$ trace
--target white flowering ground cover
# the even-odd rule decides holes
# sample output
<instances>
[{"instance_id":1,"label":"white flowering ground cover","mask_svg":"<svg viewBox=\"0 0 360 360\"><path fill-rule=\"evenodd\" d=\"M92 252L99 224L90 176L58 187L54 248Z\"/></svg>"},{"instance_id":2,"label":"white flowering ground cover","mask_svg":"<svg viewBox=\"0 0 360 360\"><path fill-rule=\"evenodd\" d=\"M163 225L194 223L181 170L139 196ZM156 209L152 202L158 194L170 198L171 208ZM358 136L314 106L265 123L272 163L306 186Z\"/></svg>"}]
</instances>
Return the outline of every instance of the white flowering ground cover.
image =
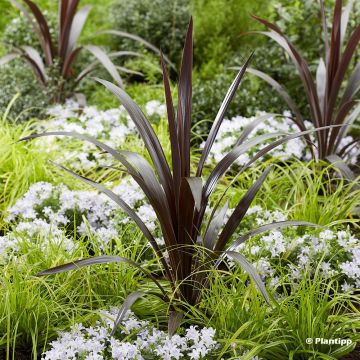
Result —
<instances>
[{"instance_id":1,"label":"white flowering ground cover","mask_svg":"<svg viewBox=\"0 0 360 360\"><path fill-rule=\"evenodd\" d=\"M110 242L118 236L119 225L128 223L129 219L123 215L115 203L105 196L94 191L76 191L68 189L65 185L54 185L43 181L32 185L26 193L8 210L7 223L12 226L13 234L21 234L31 237L42 236L62 239L64 230L72 233L69 238L73 238L73 230L80 236L91 234L93 241L98 240L99 248L108 247ZM156 215L151 206L146 203L145 196L132 179L125 179L119 184L112 188L115 193L122 194L125 200L131 207L136 208L139 215L151 231L156 229Z\"/></svg>"},{"instance_id":2,"label":"white flowering ground cover","mask_svg":"<svg viewBox=\"0 0 360 360\"><path fill-rule=\"evenodd\" d=\"M346 292L350 292L360 288L360 241L347 230L334 231L330 230L323 230L318 235L312 234L306 234L302 236L297 236L289 231L272 231L268 234L260 237L257 241L250 241L240 245L237 250L250 258L254 264L264 281L268 283L270 287L276 289L281 293L282 284L280 280L281 276L283 282L289 281L296 290L296 285L301 279L304 273L314 274L317 270L325 280L334 277L338 278L341 284L341 291Z\"/></svg>"},{"instance_id":3,"label":"white flowering ground cover","mask_svg":"<svg viewBox=\"0 0 360 360\"><path fill-rule=\"evenodd\" d=\"M211 328L199 328L195 326L191 326L180 335L175 335L171 337L165 332L154 327L147 321L141 321L136 318L133 313L129 312L123 322L119 325L119 329L116 334L111 335L113 324L119 310L114 308L109 311L101 311L101 321L97 321L96 325L92 327L86 327L81 324L74 325L70 331L61 333L58 339L52 342L49 350L44 353L42 359L47 360L75 360L79 359L90 360L142 360L146 359L163 360L187 359L191 360L212 359L212 354L218 345L215 339L215 330Z\"/></svg>"},{"instance_id":4,"label":"white flowering ground cover","mask_svg":"<svg viewBox=\"0 0 360 360\"><path fill-rule=\"evenodd\" d=\"M245 128L258 118L263 117L266 119L258 124L249 135L248 139L254 138L263 134L269 134L279 132L286 134L296 133L300 131L296 124L291 119L291 114L285 110L283 117L273 116L265 118L266 113L259 111L256 116L248 117L236 116L230 119L224 119L219 130L218 135L211 150L210 155L215 162L220 161L232 148L242 133ZM310 160L311 155L307 146L303 138L295 138L277 147L270 153L272 157L285 161L294 158L305 161ZM245 165L255 153L271 143L272 138L262 144L255 146L249 151L239 156L236 162L239 165ZM346 160L351 163L356 163L359 147L354 147L346 157ZM353 141L352 136L345 136L341 142L341 146L345 146ZM309 121L305 121L306 129L312 129L313 125ZM310 138L314 140L314 135L310 133Z\"/></svg>"},{"instance_id":5,"label":"white flowering ground cover","mask_svg":"<svg viewBox=\"0 0 360 360\"><path fill-rule=\"evenodd\" d=\"M118 209L117 205L105 196L94 191L86 191L70 190L64 185L55 186L49 183L40 182L33 185L15 205L8 209L7 221L12 231L0 238L0 255L3 259L10 253L17 250L16 237L34 239L40 236L46 240L60 244L70 252L77 247L74 231L80 236L90 235L92 243L96 242L99 248L108 251L115 239L123 232L124 225L129 223L129 219ZM329 230L317 231L311 230L301 237L294 228L280 231L275 231L253 238L242 244L236 249L252 261L263 279L271 287L281 287L278 279L285 276L295 285L303 273L308 270L314 273L317 267L325 278L336 276L340 279L342 291L346 292L360 287L360 240L353 236L349 229L335 231ZM156 220L156 214L135 182L125 177L121 183L113 187L113 191L121 196L136 212L156 237L159 246L163 245L161 233ZM258 206L254 206L248 210L247 219L237 235L247 230L269 223L287 220L287 215L277 210L273 211L265 210ZM229 217L233 209L229 209L227 214ZM41 246L47 246L43 242Z\"/></svg>"},{"instance_id":6,"label":"white flowering ground cover","mask_svg":"<svg viewBox=\"0 0 360 360\"><path fill-rule=\"evenodd\" d=\"M63 131L76 132L89 135L113 147L118 149L125 145L130 136L136 137L136 128L126 111L123 107L101 111L94 106L86 106L81 108L79 104L73 100L69 100L63 105L59 105L49 108L48 113L50 120L42 123L37 131ZM60 138L49 137L41 140L45 146L61 150L61 155L56 161L65 163L75 169L88 170L106 164L106 155L101 153L91 144L83 141L77 142L78 146L73 146L75 140L71 138ZM216 139L210 153L209 159L218 162L232 148L243 131L256 118L263 117L266 113L260 111L253 117L247 117L237 116L223 121ZM290 118L290 112L285 112L283 117L271 116L260 122L249 135L248 139L254 138L260 135L268 133L280 133L289 134L299 132L298 128ZM284 161L294 158L307 162L311 157L310 153L303 138L296 138L279 146L272 151L270 156ZM145 104L143 110L152 123L159 123L166 113L165 105L156 99ZM244 165L258 151L270 143L270 139L239 156L235 164ZM347 156L346 160L351 163L356 163L359 148L354 147ZM340 143L345 146L353 141L352 136L346 136ZM306 122L306 126L311 129L311 122Z\"/></svg>"},{"instance_id":7,"label":"white flowering ground cover","mask_svg":"<svg viewBox=\"0 0 360 360\"><path fill-rule=\"evenodd\" d=\"M48 113L50 120L41 123L37 131L60 131L75 132L88 135L115 148L120 148L126 141L128 136L136 134L135 126L125 109L122 106L104 111L99 110L94 106L88 106L82 107L76 102L72 100L67 100L65 104L61 105L60 104L49 108ZM73 168L85 170L85 171L100 165L104 165L105 156L98 151L95 147L84 141L78 142L78 146L75 148L71 145L75 140L72 138L61 138L47 137L41 141L47 145L60 150L61 156L56 160L60 162L65 162ZM158 122L160 118L164 116L165 108L159 101L153 100L145 104L144 110L151 121Z\"/></svg>"}]
</instances>

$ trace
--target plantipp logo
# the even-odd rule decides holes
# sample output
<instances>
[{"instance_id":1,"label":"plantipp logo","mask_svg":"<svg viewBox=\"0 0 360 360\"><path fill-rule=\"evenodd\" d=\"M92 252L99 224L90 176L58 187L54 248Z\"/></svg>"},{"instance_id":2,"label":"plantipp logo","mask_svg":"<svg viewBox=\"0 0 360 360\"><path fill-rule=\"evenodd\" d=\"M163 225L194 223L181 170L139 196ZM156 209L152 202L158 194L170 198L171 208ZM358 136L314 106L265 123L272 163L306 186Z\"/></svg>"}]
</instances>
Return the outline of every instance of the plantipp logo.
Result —
<instances>
[{"instance_id":1,"label":"plantipp logo","mask_svg":"<svg viewBox=\"0 0 360 360\"><path fill-rule=\"evenodd\" d=\"M343 346L347 345L347 346L351 345L353 341L351 339L333 338L335 339L321 338L307 338L306 340L306 344L313 344L318 345L316 344L323 345L339 345Z\"/></svg>"}]
</instances>

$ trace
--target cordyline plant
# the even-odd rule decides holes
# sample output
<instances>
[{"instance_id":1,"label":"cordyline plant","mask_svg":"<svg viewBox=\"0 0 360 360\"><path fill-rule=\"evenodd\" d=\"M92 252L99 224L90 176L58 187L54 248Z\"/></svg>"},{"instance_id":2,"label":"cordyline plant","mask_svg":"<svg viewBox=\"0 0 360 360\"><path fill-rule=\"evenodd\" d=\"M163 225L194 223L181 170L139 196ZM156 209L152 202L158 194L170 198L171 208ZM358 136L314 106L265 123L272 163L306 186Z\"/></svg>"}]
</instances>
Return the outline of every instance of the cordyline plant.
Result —
<instances>
[{"instance_id":1,"label":"cordyline plant","mask_svg":"<svg viewBox=\"0 0 360 360\"><path fill-rule=\"evenodd\" d=\"M360 114L360 102L355 99L360 87L360 65L358 61L345 86L345 75L350 71L349 67L360 40L360 24L355 27L346 44L344 41L350 13L354 0L350 0L342 12L342 0L336 0L333 16L331 33L329 37L324 5L324 1L320 0L325 54L323 60L321 57L316 73L316 81L311 73L307 63L296 48L278 26L253 15L253 18L268 28L269 32L257 31L252 33L265 35L278 43L289 56L295 65L303 86L304 91L311 113L311 120L316 128L325 127L320 131L316 132L316 140L313 144L307 135L305 136L313 158L317 159L340 162L358 143L359 139L345 145L341 141L347 134L351 126ZM294 115L293 120L302 132L306 130L304 119L297 105L285 88L270 76L256 69L248 68L247 71L259 77L272 86L283 99Z\"/></svg>"},{"instance_id":2,"label":"cordyline plant","mask_svg":"<svg viewBox=\"0 0 360 360\"><path fill-rule=\"evenodd\" d=\"M140 56L140 54L130 51L119 51L107 54L100 47L92 45L78 45L78 41L92 6L85 6L77 11L80 0L59 0L58 22L59 26L57 38L51 36L49 25L39 7L32 0L22 0L26 7L14 0L10 0L28 19L31 27L28 31L35 31L41 46L41 54L33 47L24 45L14 49L0 59L0 66L18 58L25 60L31 67L39 83L53 95L52 102L62 102L68 96L73 94L79 83L85 78L100 64L106 69L118 86L123 87L123 81L118 71L129 72L133 71L116 65L112 62L111 58L125 56ZM87 65L80 71L76 71L75 65L82 51L89 51L97 60ZM159 50L143 39L133 34L113 31L119 36L126 37L139 42L151 50L159 53Z\"/></svg>"},{"instance_id":3,"label":"cordyline plant","mask_svg":"<svg viewBox=\"0 0 360 360\"><path fill-rule=\"evenodd\" d=\"M239 172L245 171L258 159L282 143L308 132L289 135L279 134L265 134L247 141L247 136L264 117L255 120L241 135L230 152L211 170L203 184L202 178L204 166L228 107L240 83L251 57L247 61L235 78L225 97L208 136L194 175L190 172L191 158L190 140L191 134L192 85L192 68L193 50L192 31L193 27L191 19L186 36L178 85L178 96L177 111L174 107L166 64L161 56L171 151L171 164L167 161L162 147L150 123L138 106L121 88L105 80L96 79L118 98L133 120L151 158L153 166L142 156L130 151L116 150L86 135L72 132L53 132L31 135L21 140L53 135L64 135L88 141L109 154L118 161L144 192L157 215L165 244L164 248L159 247L153 235L133 209L119 196L104 186L58 165L75 177L92 186L109 197L138 225L144 236L148 240L162 265L163 274L169 285L164 287L155 276L140 265L120 256L101 256L80 260L44 271L37 275L46 275L58 273L86 266L111 262L124 262L139 268L156 283L159 289L158 295L164 300L170 302L171 311L169 329L175 330L181 318L179 315L184 308L180 304L196 305L201 299L202 290L209 285L209 270L218 268L226 256L230 257L242 266L255 282L267 301L269 299L262 281L251 264L239 253L233 250L240 244L250 237L271 229L292 225L313 225L303 221L283 221L260 226L230 242L258 191L269 173L270 167L266 170L245 194L239 202L226 222L225 221L228 205L222 201L226 192L213 208L210 216L205 215L211 196L218 182L229 169L239 156L255 145L275 137L281 137L258 152ZM129 295L124 304L115 323L115 329L127 309L144 293L136 292Z\"/></svg>"}]
</instances>

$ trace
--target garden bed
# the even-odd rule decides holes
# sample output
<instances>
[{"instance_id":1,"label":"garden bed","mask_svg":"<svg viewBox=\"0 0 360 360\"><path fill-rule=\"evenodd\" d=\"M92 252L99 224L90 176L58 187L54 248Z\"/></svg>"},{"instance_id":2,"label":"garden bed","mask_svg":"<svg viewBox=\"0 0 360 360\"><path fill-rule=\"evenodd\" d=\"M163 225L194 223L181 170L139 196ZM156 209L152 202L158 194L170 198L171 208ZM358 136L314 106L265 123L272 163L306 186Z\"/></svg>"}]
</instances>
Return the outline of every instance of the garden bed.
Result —
<instances>
[{"instance_id":1,"label":"garden bed","mask_svg":"<svg viewBox=\"0 0 360 360\"><path fill-rule=\"evenodd\" d=\"M285 0L271 0L267 9L261 1L213 0L162 1L112 0L94 4L93 14L74 0L60 0L58 13L51 2L25 0L13 9L0 5L5 20L0 19L1 38L0 83L0 169L0 360L265 360L360 359L360 202L359 163L360 147L358 125L360 111L358 92L360 88L358 3L335 0L333 10L329 4L300 4ZM272 40L250 40L249 30ZM273 20L275 24L256 16L250 21L249 11ZM255 56L247 49L256 47Z\"/></svg>"}]
</instances>

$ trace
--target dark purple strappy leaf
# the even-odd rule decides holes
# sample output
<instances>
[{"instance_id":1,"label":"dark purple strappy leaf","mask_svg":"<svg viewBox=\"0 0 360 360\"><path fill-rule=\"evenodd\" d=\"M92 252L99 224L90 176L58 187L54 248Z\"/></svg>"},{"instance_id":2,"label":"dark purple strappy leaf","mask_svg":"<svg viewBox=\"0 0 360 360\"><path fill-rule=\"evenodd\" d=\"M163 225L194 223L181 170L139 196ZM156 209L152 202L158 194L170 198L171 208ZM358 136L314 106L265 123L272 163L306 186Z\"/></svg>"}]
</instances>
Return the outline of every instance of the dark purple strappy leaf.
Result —
<instances>
[{"instance_id":1,"label":"dark purple strappy leaf","mask_svg":"<svg viewBox=\"0 0 360 360\"><path fill-rule=\"evenodd\" d=\"M232 83L221 105L217 115L210 130L210 132L205 143L200 160L198 164L197 172L197 176L201 176L204 165L212 147L217 135L227 110L231 102L235 95L236 90L237 90L244 75L248 66L252 59L254 53L252 53L241 68Z\"/></svg>"},{"instance_id":2,"label":"dark purple strappy leaf","mask_svg":"<svg viewBox=\"0 0 360 360\"><path fill-rule=\"evenodd\" d=\"M37 22L41 35L39 39L43 49L46 61L48 65L52 65L54 57L52 40L49 28L46 20L44 16L36 4L30 0L23 0L29 8Z\"/></svg>"},{"instance_id":3,"label":"dark purple strappy leaf","mask_svg":"<svg viewBox=\"0 0 360 360\"><path fill-rule=\"evenodd\" d=\"M117 317L114 322L113 331L112 329L111 335L114 335L118 327L124 319L127 313L131 308L132 306L137 300L145 295L145 293L138 291L134 292L133 292L126 297L120 309L119 310Z\"/></svg>"},{"instance_id":4,"label":"dark purple strappy leaf","mask_svg":"<svg viewBox=\"0 0 360 360\"><path fill-rule=\"evenodd\" d=\"M223 250L242 220L246 214L256 195L260 189L271 169L269 166L250 188L241 199L237 206L235 208L232 214L227 222L224 227L215 245L214 250L217 251Z\"/></svg>"},{"instance_id":5,"label":"dark purple strappy leaf","mask_svg":"<svg viewBox=\"0 0 360 360\"><path fill-rule=\"evenodd\" d=\"M240 265L255 283L258 288L262 294L268 304L270 304L270 300L266 289L264 284L261 279L256 270L253 266L242 254L232 251L226 251L225 254L236 262L240 264Z\"/></svg>"}]
</instances>

